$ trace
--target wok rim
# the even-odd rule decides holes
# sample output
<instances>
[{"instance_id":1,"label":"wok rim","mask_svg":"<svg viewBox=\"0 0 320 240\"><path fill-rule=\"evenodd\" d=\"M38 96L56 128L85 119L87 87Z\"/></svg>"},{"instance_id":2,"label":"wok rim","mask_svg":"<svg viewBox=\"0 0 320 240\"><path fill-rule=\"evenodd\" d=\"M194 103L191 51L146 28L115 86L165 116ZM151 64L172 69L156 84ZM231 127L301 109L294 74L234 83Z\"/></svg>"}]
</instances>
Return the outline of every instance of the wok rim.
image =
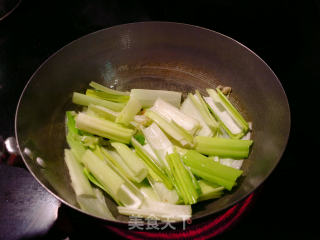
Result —
<instances>
[{"instance_id":1,"label":"wok rim","mask_svg":"<svg viewBox=\"0 0 320 240\"><path fill-rule=\"evenodd\" d=\"M52 54L43 62L40 65L31 76L27 82L19 98L15 114L15 137L17 142L17 146L24 162L28 170L41 186L61 202L69 207L86 215L95 219L105 221L113 224L128 225L128 221L118 220L112 220L99 217L86 212L79 208L69 203L56 194L47 187L38 179L29 166L24 158L23 152L21 150L19 142L17 126L18 126L18 117L19 109L25 93L27 90L29 85L33 79L38 73L42 67L46 65L49 61L66 48L73 44L86 38L100 33L101 32L117 28L122 28L130 25L149 24L167 24L180 26L185 27L189 27L203 31L207 31L219 36L227 39L231 41L235 44L240 46L250 53L268 69L273 76L279 87L281 92L285 99L284 103L289 114L286 116L287 126L288 131L285 138L284 145L278 158L273 167L269 171L266 175L263 180L261 180L253 190L249 191L242 196L238 199L231 202L227 204L222 208L206 213L196 217L191 217L192 220L199 220L220 213L225 210L240 202L246 198L257 189L269 178L271 174L277 166L282 158L287 147L290 135L291 129L291 114L289 101L285 91L280 81L274 72L268 64L259 56L252 50L243 44L236 40L228 36L213 30L203 27L190 24L184 23L165 21L142 21L140 22L134 22L116 25L98 30L85 35L78 38L70 42L59 49ZM181 221L173 223L176 224L180 224L183 222Z\"/></svg>"}]
</instances>

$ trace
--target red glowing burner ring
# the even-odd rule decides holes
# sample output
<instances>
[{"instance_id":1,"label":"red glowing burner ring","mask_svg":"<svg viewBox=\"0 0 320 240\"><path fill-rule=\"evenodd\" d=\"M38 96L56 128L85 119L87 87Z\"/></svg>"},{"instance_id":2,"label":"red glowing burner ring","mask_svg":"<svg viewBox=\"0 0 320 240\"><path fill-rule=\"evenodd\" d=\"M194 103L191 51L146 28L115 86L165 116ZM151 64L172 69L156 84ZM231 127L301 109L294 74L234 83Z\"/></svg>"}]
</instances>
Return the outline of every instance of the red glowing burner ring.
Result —
<instances>
[{"instance_id":1,"label":"red glowing burner ring","mask_svg":"<svg viewBox=\"0 0 320 240\"><path fill-rule=\"evenodd\" d=\"M183 239L187 238L198 239L208 239L216 236L222 233L232 226L246 210L252 201L255 195L254 191L246 198L214 218L194 225L185 224L189 226L184 230L171 231L161 232L139 231L132 230L126 229L122 229L112 226L105 226L110 230L115 233L125 238L133 240L144 239Z\"/></svg>"}]
</instances>

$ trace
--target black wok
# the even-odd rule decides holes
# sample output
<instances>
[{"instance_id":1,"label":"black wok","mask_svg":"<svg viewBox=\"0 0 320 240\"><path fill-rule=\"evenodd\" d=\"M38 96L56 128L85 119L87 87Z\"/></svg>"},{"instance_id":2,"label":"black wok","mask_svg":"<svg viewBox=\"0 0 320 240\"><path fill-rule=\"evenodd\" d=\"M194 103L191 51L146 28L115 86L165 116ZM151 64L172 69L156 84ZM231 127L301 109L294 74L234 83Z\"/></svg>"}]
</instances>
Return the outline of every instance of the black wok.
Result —
<instances>
[{"instance_id":1,"label":"black wok","mask_svg":"<svg viewBox=\"0 0 320 240\"><path fill-rule=\"evenodd\" d=\"M163 22L145 22L116 26L87 35L71 43L60 50L43 63L30 79L23 92L18 105L16 115L16 136L21 154L30 172L44 187L62 202L75 209L81 211L77 205L63 157L63 150L66 146L64 121L65 111L76 108L71 102L72 91L84 91L90 81L96 81L108 86L123 90L134 88L167 89L188 92L198 89L204 93L207 87L213 88L220 84L232 87L231 101L241 110L247 120L253 122L253 136L254 144L249 159L245 160L243 165L244 175L238 187L218 200L199 203L193 211L193 220L216 213L234 204L256 189L270 174L277 165L286 146L290 128L290 110L284 90L276 76L264 61L249 49L236 41L219 33L199 27L183 24ZM115 203L107 197L107 203L119 222L128 223L128 218L117 213Z\"/></svg>"}]
</instances>

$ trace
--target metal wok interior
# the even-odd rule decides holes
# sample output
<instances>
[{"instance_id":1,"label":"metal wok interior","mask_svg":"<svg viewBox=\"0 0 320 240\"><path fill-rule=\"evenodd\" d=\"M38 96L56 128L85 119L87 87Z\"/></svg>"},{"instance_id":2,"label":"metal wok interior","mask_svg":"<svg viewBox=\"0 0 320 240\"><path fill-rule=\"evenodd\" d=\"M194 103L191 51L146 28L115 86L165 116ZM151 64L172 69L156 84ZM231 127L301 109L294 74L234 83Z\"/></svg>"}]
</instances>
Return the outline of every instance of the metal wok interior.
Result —
<instances>
[{"instance_id":1,"label":"metal wok interior","mask_svg":"<svg viewBox=\"0 0 320 240\"><path fill-rule=\"evenodd\" d=\"M234 40L216 32L198 27L183 24L160 22L147 22L116 26L90 34L71 43L60 50L43 63L31 78L24 90L18 105L16 116L16 137L26 165L35 178L49 191L66 204L80 211L76 203L74 193L70 185L69 175L64 162L63 152L66 147L64 118L66 110L77 109L71 101L72 91L84 92L91 80L119 90L129 90L133 88L165 89L189 92L198 89L204 94L207 87L213 88L220 84L232 87L231 101L241 110L247 120L253 122L253 137L254 143L250 157L244 161L243 169L244 173L239 185L230 193L219 199L196 204L193 208L193 220L225 209L246 196L255 189L268 177L279 161L287 143L290 127L290 114L287 99L279 80L265 62L247 48ZM107 203L119 222L127 222L128 218L117 213L116 204L107 196Z\"/></svg>"}]
</instances>

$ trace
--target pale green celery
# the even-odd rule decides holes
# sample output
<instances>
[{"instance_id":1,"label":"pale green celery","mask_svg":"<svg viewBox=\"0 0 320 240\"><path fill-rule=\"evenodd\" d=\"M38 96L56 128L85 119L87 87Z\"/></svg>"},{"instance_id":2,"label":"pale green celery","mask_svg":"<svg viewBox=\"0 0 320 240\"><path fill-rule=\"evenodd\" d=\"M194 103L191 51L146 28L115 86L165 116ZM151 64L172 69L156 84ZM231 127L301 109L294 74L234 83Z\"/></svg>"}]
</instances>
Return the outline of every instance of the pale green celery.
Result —
<instances>
[{"instance_id":1,"label":"pale green celery","mask_svg":"<svg viewBox=\"0 0 320 240\"><path fill-rule=\"evenodd\" d=\"M164 166L160 160L158 158L156 154L149 143L146 141L144 145L142 146L145 151L156 161L159 167L163 169L164 167Z\"/></svg>"},{"instance_id":2,"label":"pale green celery","mask_svg":"<svg viewBox=\"0 0 320 240\"><path fill-rule=\"evenodd\" d=\"M118 103L104 100L83 94L75 92L73 94L72 102L79 105L88 106L91 104L102 106L117 112L120 112L125 106L125 104L123 103Z\"/></svg>"},{"instance_id":3,"label":"pale green celery","mask_svg":"<svg viewBox=\"0 0 320 240\"><path fill-rule=\"evenodd\" d=\"M148 127L143 129L142 131L146 139L148 144L150 144L152 149L156 155L158 159L161 164L161 167L164 168L169 169L169 166L166 160L166 155L172 153L173 151L173 145L169 140L167 137L158 126L157 124L153 123Z\"/></svg>"},{"instance_id":4,"label":"pale green celery","mask_svg":"<svg viewBox=\"0 0 320 240\"><path fill-rule=\"evenodd\" d=\"M248 123L244 119L241 115L231 103L225 95L224 95L218 88L216 92L214 89L206 89L210 97L206 98L205 99L212 112L221 124L231 138L241 138L249 129Z\"/></svg>"},{"instance_id":5,"label":"pale green celery","mask_svg":"<svg viewBox=\"0 0 320 240\"><path fill-rule=\"evenodd\" d=\"M76 127L79 129L99 136L108 138L112 140L117 141L124 143L129 143L131 138L135 132L135 130L130 129L123 127L120 125L105 119L101 119L96 117L90 116L84 113L79 113L76 118Z\"/></svg>"},{"instance_id":6,"label":"pale green celery","mask_svg":"<svg viewBox=\"0 0 320 240\"><path fill-rule=\"evenodd\" d=\"M180 128L173 122L169 122L162 117L158 114L150 110L147 110L145 113L146 116L150 118L159 125L160 128L174 139L179 142L182 146L193 146L192 142L193 140L192 136L184 131Z\"/></svg>"},{"instance_id":7,"label":"pale green celery","mask_svg":"<svg viewBox=\"0 0 320 240\"><path fill-rule=\"evenodd\" d=\"M168 189L163 182L159 182L154 179L150 176L148 176L148 178L149 182L154 190L157 194L160 200L163 202L175 204L179 201L179 196L177 193L176 189Z\"/></svg>"},{"instance_id":8,"label":"pale green celery","mask_svg":"<svg viewBox=\"0 0 320 240\"><path fill-rule=\"evenodd\" d=\"M161 180L165 185L168 189L172 189L172 187L173 187L169 178L159 164L158 161L153 158L143 147L136 139L132 138L131 140L131 144L134 146L135 150L138 155L151 170L152 168L153 173L159 178L161 179Z\"/></svg>"},{"instance_id":9,"label":"pale green celery","mask_svg":"<svg viewBox=\"0 0 320 240\"><path fill-rule=\"evenodd\" d=\"M111 110L105 107L100 106L98 105L90 104L89 103L88 110L93 112L98 116L111 121L115 121L115 120L119 114L120 113Z\"/></svg>"},{"instance_id":10,"label":"pale green celery","mask_svg":"<svg viewBox=\"0 0 320 240\"><path fill-rule=\"evenodd\" d=\"M218 156L224 158L231 158L238 159L247 158L249 154L250 145L254 142L251 140L227 139L223 138L198 136L194 138L194 139L196 147L195 148L197 151L203 154L210 155Z\"/></svg>"},{"instance_id":11,"label":"pale green celery","mask_svg":"<svg viewBox=\"0 0 320 240\"><path fill-rule=\"evenodd\" d=\"M148 171L143 162L137 155L136 153L131 150L128 146L122 143L114 142L110 143L116 150L126 164L133 173L134 180L139 183L140 182L148 175Z\"/></svg>"},{"instance_id":12,"label":"pale green celery","mask_svg":"<svg viewBox=\"0 0 320 240\"><path fill-rule=\"evenodd\" d=\"M186 165L190 167L191 171L196 175L206 180L220 185L224 187L229 190L233 187L238 177L242 175L242 171L229 167L223 165L219 163L214 161L210 158L206 157L194 150L190 150L183 156L183 160Z\"/></svg>"},{"instance_id":13,"label":"pale green celery","mask_svg":"<svg viewBox=\"0 0 320 240\"><path fill-rule=\"evenodd\" d=\"M83 172L83 167L76 159L73 155L71 151L65 148L64 152L64 156L71 180L71 184L77 196L89 196L93 197L94 193L90 184Z\"/></svg>"},{"instance_id":14,"label":"pale green celery","mask_svg":"<svg viewBox=\"0 0 320 240\"><path fill-rule=\"evenodd\" d=\"M197 179L196 178L193 174L189 167L185 166L184 166L188 173L191 179L193 186L196 191L199 197L202 193L201 188L199 184Z\"/></svg>"},{"instance_id":15,"label":"pale green celery","mask_svg":"<svg viewBox=\"0 0 320 240\"><path fill-rule=\"evenodd\" d=\"M112 89L111 89L100 84L93 81L89 83L90 86L95 89L98 90L102 91L106 93L114 95L118 95L129 96L130 94L130 92L125 92Z\"/></svg>"},{"instance_id":16,"label":"pale green celery","mask_svg":"<svg viewBox=\"0 0 320 240\"><path fill-rule=\"evenodd\" d=\"M114 164L122 175L126 176L129 180L137 182L138 181L135 177L133 172L122 158L116 151L112 151L102 147L101 148L97 148L97 152L94 152L97 154L100 150L103 158L104 156L105 160L110 161Z\"/></svg>"},{"instance_id":17,"label":"pale green celery","mask_svg":"<svg viewBox=\"0 0 320 240\"><path fill-rule=\"evenodd\" d=\"M176 146L174 146L174 151L178 153L182 156L189 150L187 149Z\"/></svg>"},{"instance_id":18,"label":"pale green celery","mask_svg":"<svg viewBox=\"0 0 320 240\"><path fill-rule=\"evenodd\" d=\"M100 90L87 89L86 91L86 95L89 96L95 97L100 99L115 102L124 103L128 102L128 101L130 97L126 95L122 95L114 94L107 93Z\"/></svg>"},{"instance_id":19,"label":"pale green celery","mask_svg":"<svg viewBox=\"0 0 320 240\"><path fill-rule=\"evenodd\" d=\"M82 160L85 166L92 174L98 183L101 184L106 191L114 200L122 205L129 207L136 208L140 207L143 201L144 197L140 192L126 177L121 175L121 174L113 164L105 161L88 149L84 155Z\"/></svg>"},{"instance_id":20,"label":"pale green celery","mask_svg":"<svg viewBox=\"0 0 320 240\"><path fill-rule=\"evenodd\" d=\"M219 127L219 125L218 123L210 113L210 112L207 106L198 90L196 90L195 95L191 95L193 94L189 93L188 96L199 111L201 115L206 123L211 129L213 132L214 135Z\"/></svg>"},{"instance_id":21,"label":"pale green celery","mask_svg":"<svg viewBox=\"0 0 320 240\"><path fill-rule=\"evenodd\" d=\"M120 123L126 125L126 126L130 124L130 122L134 120L134 116L140 111L142 107L139 101L137 100L133 97L132 96L126 105L122 110L115 120L117 122L115 123Z\"/></svg>"},{"instance_id":22,"label":"pale green celery","mask_svg":"<svg viewBox=\"0 0 320 240\"><path fill-rule=\"evenodd\" d=\"M238 159L224 158L220 158L219 160L220 164L231 167L236 169L240 169L243 163L243 159Z\"/></svg>"},{"instance_id":23,"label":"pale green celery","mask_svg":"<svg viewBox=\"0 0 320 240\"><path fill-rule=\"evenodd\" d=\"M189 173L181 161L180 156L178 153L174 152L173 154L167 155L167 157L171 167L171 171L173 175L177 182L177 186L179 187L179 192L182 193L183 200L185 204L193 204L197 202L198 194L194 184Z\"/></svg>"},{"instance_id":24,"label":"pale green celery","mask_svg":"<svg viewBox=\"0 0 320 240\"><path fill-rule=\"evenodd\" d=\"M151 218L169 222L174 221L185 221L190 218L192 213L191 206L189 205L176 205L172 204L153 201L148 201L148 205L144 206L139 209L134 209L126 207L117 207L120 214L131 216L137 216L145 218Z\"/></svg>"},{"instance_id":25,"label":"pale green celery","mask_svg":"<svg viewBox=\"0 0 320 240\"><path fill-rule=\"evenodd\" d=\"M110 220L115 220L114 216L112 214L106 204L104 195L103 194L99 189L95 188L93 188L93 193L94 191L95 195L94 197L81 196L77 196L76 199L80 206L80 208L86 212L96 216L99 217Z\"/></svg>"},{"instance_id":26,"label":"pale green celery","mask_svg":"<svg viewBox=\"0 0 320 240\"><path fill-rule=\"evenodd\" d=\"M157 194L149 183L148 179L146 179L140 183L135 184L140 191L144 197L145 201L144 202L147 200L156 201L160 201L160 199Z\"/></svg>"},{"instance_id":27,"label":"pale green celery","mask_svg":"<svg viewBox=\"0 0 320 240\"><path fill-rule=\"evenodd\" d=\"M216 198L220 198L223 194L224 187L216 185L201 179L202 180L198 180L198 183L201 189L202 194L199 196L198 201L203 201Z\"/></svg>"},{"instance_id":28,"label":"pale green celery","mask_svg":"<svg viewBox=\"0 0 320 240\"><path fill-rule=\"evenodd\" d=\"M189 116L199 121L200 127L195 134L201 136L213 136L213 133L210 127L208 126L203 117L201 114L200 110L195 106L190 97L189 95L186 100L185 99L180 109L184 113L188 116Z\"/></svg>"},{"instance_id":29,"label":"pale green celery","mask_svg":"<svg viewBox=\"0 0 320 240\"><path fill-rule=\"evenodd\" d=\"M173 122L185 131L192 136L200 128L199 121L196 119L187 115L180 110L176 107L172 105L160 98L158 98L150 110L151 110L159 115L167 121L169 122Z\"/></svg>"},{"instance_id":30,"label":"pale green celery","mask_svg":"<svg viewBox=\"0 0 320 240\"><path fill-rule=\"evenodd\" d=\"M130 95L130 97L134 97L135 98L141 103L143 108L149 107L153 106L153 105L158 98L160 98L164 99L169 103L176 107L180 107L181 97L181 92L170 91L160 90L139 89L138 89L132 89Z\"/></svg>"}]
</instances>

